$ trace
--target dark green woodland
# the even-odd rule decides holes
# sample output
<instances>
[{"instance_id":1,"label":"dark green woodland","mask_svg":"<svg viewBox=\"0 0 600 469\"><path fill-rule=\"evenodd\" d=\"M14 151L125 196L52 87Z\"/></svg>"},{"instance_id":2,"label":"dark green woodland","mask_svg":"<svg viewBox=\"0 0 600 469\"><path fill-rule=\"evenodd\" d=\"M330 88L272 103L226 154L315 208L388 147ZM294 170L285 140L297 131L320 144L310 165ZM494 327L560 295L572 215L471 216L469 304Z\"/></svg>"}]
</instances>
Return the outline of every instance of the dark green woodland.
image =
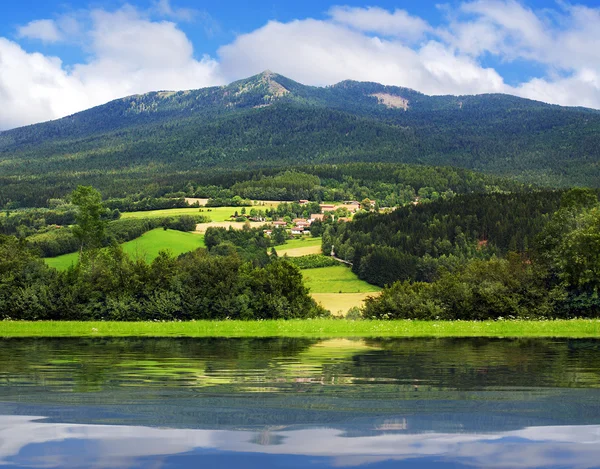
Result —
<instances>
[{"instance_id":1,"label":"dark green woodland","mask_svg":"<svg viewBox=\"0 0 600 469\"><path fill-rule=\"evenodd\" d=\"M178 92L158 92L128 97L55 121L33 125L0 133L0 206L11 202L16 206L45 206L48 199L63 197L79 185L93 185L109 198L138 194L156 197L169 192L186 191L193 187L211 185L231 187L231 170L265 170L309 165L386 162L458 167L511 178L540 186L562 187L576 185L600 187L600 170L597 164L600 153L600 112L588 109L554 106L506 95L450 96L428 96L409 89L348 81L324 88L304 86L282 76L266 73L225 86Z\"/></svg>"}]
</instances>

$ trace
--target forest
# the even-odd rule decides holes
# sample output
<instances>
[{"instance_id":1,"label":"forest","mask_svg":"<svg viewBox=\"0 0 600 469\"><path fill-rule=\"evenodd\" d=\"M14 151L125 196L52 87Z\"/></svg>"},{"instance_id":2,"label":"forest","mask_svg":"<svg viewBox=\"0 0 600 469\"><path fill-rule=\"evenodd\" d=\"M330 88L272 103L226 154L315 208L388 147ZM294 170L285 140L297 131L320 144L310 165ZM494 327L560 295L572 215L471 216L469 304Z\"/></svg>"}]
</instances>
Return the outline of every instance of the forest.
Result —
<instances>
[{"instance_id":1,"label":"forest","mask_svg":"<svg viewBox=\"0 0 600 469\"><path fill-rule=\"evenodd\" d=\"M307 87L278 75L257 76L223 87L174 93L153 93L125 98L59 120L0 133L0 207L44 207L49 199L62 199L79 185L93 185L108 198L125 198L134 194L144 197L160 197L170 192L188 192L189 186L219 186L229 190L235 182L219 184L219 179L229 179L233 171L281 171L291 167L359 163L413 164L456 167L515 179L523 183L546 187L600 186L600 174L596 163L599 156L600 114L594 110L553 106L505 95L455 96L427 96L412 90L369 83L345 82L326 88ZM236 188L242 197L252 198L266 191L283 198L292 196L268 183L243 185ZM379 103L374 93L386 93L408 101L407 109L389 108ZM282 95L273 92L281 86L288 91ZM294 194L304 189L295 187Z\"/></svg>"},{"instance_id":2,"label":"forest","mask_svg":"<svg viewBox=\"0 0 600 469\"><path fill-rule=\"evenodd\" d=\"M561 193L540 193L523 197L486 195L476 196L470 201L468 196L422 207L414 207L385 215L367 215L353 223L328 227L323 237L324 248L333 242L337 255L352 258L354 270L360 277L373 283L386 286L381 295L367 300L362 314L367 318L404 319L448 319L477 320L507 318L533 319L548 318L600 317L600 261L600 207L596 192L584 189L574 189Z\"/></svg>"}]
</instances>

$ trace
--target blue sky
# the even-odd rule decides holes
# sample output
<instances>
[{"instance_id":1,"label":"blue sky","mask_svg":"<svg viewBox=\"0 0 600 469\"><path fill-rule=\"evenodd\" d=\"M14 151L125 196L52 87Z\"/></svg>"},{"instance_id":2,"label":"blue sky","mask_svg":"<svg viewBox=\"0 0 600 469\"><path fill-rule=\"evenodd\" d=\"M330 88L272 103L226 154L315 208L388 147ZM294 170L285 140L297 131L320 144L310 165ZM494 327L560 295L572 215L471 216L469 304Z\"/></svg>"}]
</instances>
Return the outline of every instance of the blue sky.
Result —
<instances>
[{"instance_id":1,"label":"blue sky","mask_svg":"<svg viewBox=\"0 0 600 469\"><path fill-rule=\"evenodd\" d=\"M437 1L316 1L261 1L222 0L218 2L183 0L24 0L3 4L0 17L0 130L59 117L127 95L161 89L186 89L223 84L269 69L306 84L329 85L347 78L410 87L429 94L468 94L502 92L559 104L600 108L600 5L598 1L489 0Z\"/></svg>"}]
</instances>

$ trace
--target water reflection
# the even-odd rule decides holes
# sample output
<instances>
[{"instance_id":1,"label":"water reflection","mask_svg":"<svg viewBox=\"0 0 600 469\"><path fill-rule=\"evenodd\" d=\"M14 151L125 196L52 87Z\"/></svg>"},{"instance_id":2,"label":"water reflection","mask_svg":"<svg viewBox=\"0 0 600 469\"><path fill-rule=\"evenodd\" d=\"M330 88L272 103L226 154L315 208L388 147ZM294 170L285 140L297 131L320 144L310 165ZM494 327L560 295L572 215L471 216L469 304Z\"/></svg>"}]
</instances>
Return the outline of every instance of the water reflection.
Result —
<instances>
[{"instance_id":1,"label":"water reflection","mask_svg":"<svg viewBox=\"0 0 600 469\"><path fill-rule=\"evenodd\" d=\"M143 467L149 460L160 461L155 467L169 467L179 460L178 467L195 467L209 456L215 462L236 465L222 467L253 467L259 464L271 468L276 461L288 467L299 467L309 461L311 467L343 467L362 466L385 467L392 462L403 462L425 467L440 464L450 467L521 468L548 467L572 467L587 468L598 467L600 460L600 426L531 427L516 431L491 433L408 433L401 431L383 431L367 436L349 437L344 428L297 428L263 429L259 431L161 429L144 427L49 424L32 417L5 417L0 417L0 464L24 467L121 467L126 468Z\"/></svg>"},{"instance_id":2,"label":"water reflection","mask_svg":"<svg viewBox=\"0 0 600 469\"><path fill-rule=\"evenodd\" d=\"M9 339L0 341L0 465L7 467L273 467L342 467L363 465L370 467L600 467L600 340L401 339L335 340L287 339L118 339Z\"/></svg>"}]
</instances>

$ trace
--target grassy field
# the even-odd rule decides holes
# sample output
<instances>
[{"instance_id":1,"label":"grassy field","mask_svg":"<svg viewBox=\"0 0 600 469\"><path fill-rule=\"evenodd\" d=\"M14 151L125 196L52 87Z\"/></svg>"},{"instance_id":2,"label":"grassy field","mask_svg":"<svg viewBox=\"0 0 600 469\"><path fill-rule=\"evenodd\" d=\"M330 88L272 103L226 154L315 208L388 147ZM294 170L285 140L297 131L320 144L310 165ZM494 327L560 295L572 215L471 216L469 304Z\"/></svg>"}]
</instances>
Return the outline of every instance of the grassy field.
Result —
<instances>
[{"instance_id":1,"label":"grassy field","mask_svg":"<svg viewBox=\"0 0 600 469\"><path fill-rule=\"evenodd\" d=\"M283 256L285 255L289 257L301 257L310 255L315 254L321 254L321 246L319 245L317 246L309 246L297 248L276 250L279 256Z\"/></svg>"},{"instance_id":2,"label":"grassy field","mask_svg":"<svg viewBox=\"0 0 600 469\"><path fill-rule=\"evenodd\" d=\"M299 257L314 254L321 254L321 238L305 237L307 238L288 240L285 245L276 246L277 253L281 256L286 255L289 257Z\"/></svg>"},{"instance_id":3,"label":"grassy field","mask_svg":"<svg viewBox=\"0 0 600 469\"><path fill-rule=\"evenodd\" d=\"M344 315L350 308L357 307L361 307L365 298L372 295L377 295L382 289L361 280L353 273L349 267L342 265L337 266L302 270L305 285L310 289L311 296L326 309L338 316Z\"/></svg>"},{"instance_id":4,"label":"grassy field","mask_svg":"<svg viewBox=\"0 0 600 469\"><path fill-rule=\"evenodd\" d=\"M301 270L305 281L305 285L310 289L312 293L359 293L378 292L382 289L359 279L349 268L343 265L338 266Z\"/></svg>"},{"instance_id":5,"label":"grassy field","mask_svg":"<svg viewBox=\"0 0 600 469\"><path fill-rule=\"evenodd\" d=\"M180 322L56 322L41 321L37 322L13 321L0 321L0 337L96 337L119 336L190 337L312 337L318 338L348 337L573 337L600 337L600 320L592 319L541 321L486 321L482 322L468 321L351 321L339 319L318 319L312 320L267 321L202 321Z\"/></svg>"},{"instance_id":6,"label":"grassy field","mask_svg":"<svg viewBox=\"0 0 600 469\"><path fill-rule=\"evenodd\" d=\"M145 233L140 237L131 241L127 242L122 245L124 251L134 258L142 258L149 262L156 258L160 250L169 250L174 256L194 250L200 247L204 247L204 239L201 235L172 230L165 230L162 228L158 228ZM78 253L72 253L52 258L44 258L47 264L59 270L64 270L78 261Z\"/></svg>"},{"instance_id":7,"label":"grassy field","mask_svg":"<svg viewBox=\"0 0 600 469\"><path fill-rule=\"evenodd\" d=\"M217 222L229 221L232 214L237 211L239 214L243 207L218 207L208 208L204 207L200 208L180 208L159 210L131 212L123 212L120 219L132 219L155 218L174 217L184 215L206 215L210 217L212 221ZM280 202L270 201L253 206L259 209L263 209L275 206ZM252 207L244 207L249 212Z\"/></svg>"},{"instance_id":8,"label":"grassy field","mask_svg":"<svg viewBox=\"0 0 600 469\"><path fill-rule=\"evenodd\" d=\"M340 317L345 316L349 309L362 306L365 299L370 296L375 296L379 294L379 292L369 292L367 293L311 293L311 297L334 315Z\"/></svg>"},{"instance_id":9,"label":"grassy field","mask_svg":"<svg viewBox=\"0 0 600 469\"><path fill-rule=\"evenodd\" d=\"M304 237L306 238L292 239L288 239L284 245L276 246L276 249L293 249L311 246L321 246L322 241L322 237L313 238L315 237Z\"/></svg>"}]
</instances>

